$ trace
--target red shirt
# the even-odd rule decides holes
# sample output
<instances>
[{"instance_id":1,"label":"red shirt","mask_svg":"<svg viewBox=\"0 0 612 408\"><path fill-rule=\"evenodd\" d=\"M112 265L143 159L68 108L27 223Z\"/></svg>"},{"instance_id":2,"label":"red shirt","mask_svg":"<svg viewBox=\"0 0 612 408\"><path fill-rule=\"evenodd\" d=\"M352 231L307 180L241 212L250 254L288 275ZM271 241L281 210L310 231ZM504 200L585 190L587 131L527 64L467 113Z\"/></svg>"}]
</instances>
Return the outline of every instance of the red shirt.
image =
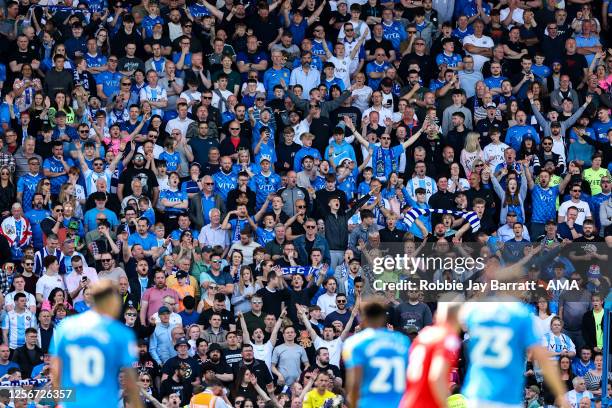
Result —
<instances>
[{"instance_id":1,"label":"red shirt","mask_svg":"<svg viewBox=\"0 0 612 408\"><path fill-rule=\"evenodd\" d=\"M420 407L435 408L440 406L437 401L431 388L428 380L430 368L434 355L441 355L449 364L449 372L445 374L449 379L452 369L456 364L461 343L458 337L453 330L445 326L439 326L435 325L424 328L420 333L411 346L407 372L406 391L400 404L400 408L415 408Z\"/></svg>"}]
</instances>

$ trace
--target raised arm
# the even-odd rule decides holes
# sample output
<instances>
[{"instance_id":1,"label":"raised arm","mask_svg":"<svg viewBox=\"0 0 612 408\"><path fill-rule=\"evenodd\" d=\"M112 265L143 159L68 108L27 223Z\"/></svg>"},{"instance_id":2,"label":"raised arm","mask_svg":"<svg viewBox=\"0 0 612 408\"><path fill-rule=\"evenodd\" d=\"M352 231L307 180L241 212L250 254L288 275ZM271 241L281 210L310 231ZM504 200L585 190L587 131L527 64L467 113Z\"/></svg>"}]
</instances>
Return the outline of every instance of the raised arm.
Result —
<instances>
[{"instance_id":1,"label":"raised arm","mask_svg":"<svg viewBox=\"0 0 612 408\"><path fill-rule=\"evenodd\" d=\"M369 35L369 26L365 28L364 32L356 45L351 52L349 56L352 61L359 52L368 35Z\"/></svg>"},{"instance_id":2,"label":"raised arm","mask_svg":"<svg viewBox=\"0 0 612 408\"><path fill-rule=\"evenodd\" d=\"M249 332L242 312L238 312L237 316L241 327L243 338L243 343L246 344L250 344L251 342L250 334Z\"/></svg>"},{"instance_id":3,"label":"raised arm","mask_svg":"<svg viewBox=\"0 0 612 408\"><path fill-rule=\"evenodd\" d=\"M343 121L345 122L346 126L352 133L360 144L365 147L369 148L370 143L359 133L353 123L351 118L347 116L343 116Z\"/></svg>"},{"instance_id":4,"label":"raised arm","mask_svg":"<svg viewBox=\"0 0 612 408\"><path fill-rule=\"evenodd\" d=\"M312 341L314 342L317 337L319 337L313 328L308 318L307 311L307 310L304 306L300 305L296 305L297 309L298 309L298 313L301 318L303 323L306 328L309 335Z\"/></svg>"},{"instance_id":5,"label":"raised arm","mask_svg":"<svg viewBox=\"0 0 612 408\"><path fill-rule=\"evenodd\" d=\"M358 297L352 309L349 319L340 336L341 341L344 341L348 336L350 332L353 322L355 318L358 313L360 302L360 297Z\"/></svg>"},{"instance_id":6,"label":"raised arm","mask_svg":"<svg viewBox=\"0 0 612 408\"><path fill-rule=\"evenodd\" d=\"M315 22L319 19L319 17L323 10L326 4L326 1L322 1L319 7L315 10L313 14L306 19L308 26L312 25ZM325 43L325 41L322 42Z\"/></svg>"},{"instance_id":7,"label":"raised arm","mask_svg":"<svg viewBox=\"0 0 612 408\"><path fill-rule=\"evenodd\" d=\"M207 2L208 1L203 1L203 4L215 18L222 22L223 18L223 13L217 8L213 5ZM232 9L232 13L234 11L233 7Z\"/></svg>"}]
</instances>

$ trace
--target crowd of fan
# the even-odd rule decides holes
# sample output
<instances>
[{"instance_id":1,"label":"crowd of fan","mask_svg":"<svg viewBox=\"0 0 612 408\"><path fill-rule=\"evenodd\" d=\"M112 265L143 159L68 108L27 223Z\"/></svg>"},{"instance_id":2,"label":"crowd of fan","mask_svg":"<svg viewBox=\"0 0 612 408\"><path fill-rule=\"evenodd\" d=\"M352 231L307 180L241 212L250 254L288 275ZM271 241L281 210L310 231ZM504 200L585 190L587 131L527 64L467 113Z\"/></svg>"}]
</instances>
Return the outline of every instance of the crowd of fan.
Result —
<instances>
[{"instance_id":1,"label":"crowd of fan","mask_svg":"<svg viewBox=\"0 0 612 408\"><path fill-rule=\"evenodd\" d=\"M90 309L89 285L102 278L116 281L124 301L121 319L139 336L139 380L148 393L147 406L182 406L206 386L218 396L218 405L314 407L339 403L332 398L343 393L342 343L359 328L358 306L362 297L373 293L370 264L392 242L414 257L433 243L436 253L465 254L459 243L472 242L487 264L461 275L452 270L417 271L432 281L486 279L488 269L524 260L530 241L543 247L527 273L531 279L577 282L579 290L555 289L529 297L544 335L542 339L557 360L574 402L601 395L602 302L611 289L607 247L612 246L611 149L612 55L605 52L609 1L569 0L501 0L490 4L480 0L323 1L223 2L168 0L63 1L27 0L3 2L0 23L1 136L0 143L0 289L3 296L0 380L49 377L47 353L54 329L67 316ZM436 303L423 302L422 293L385 291L389 307L389 326L413 336L431 322ZM537 368L527 367L529 407L552 403ZM391 271L378 278L397 282L398 274ZM463 370L459 366L453 381L459 385ZM467 221L466 214L476 215L479 225ZM420 216L406 218L415 208Z\"/></svg>"}]
</instances>

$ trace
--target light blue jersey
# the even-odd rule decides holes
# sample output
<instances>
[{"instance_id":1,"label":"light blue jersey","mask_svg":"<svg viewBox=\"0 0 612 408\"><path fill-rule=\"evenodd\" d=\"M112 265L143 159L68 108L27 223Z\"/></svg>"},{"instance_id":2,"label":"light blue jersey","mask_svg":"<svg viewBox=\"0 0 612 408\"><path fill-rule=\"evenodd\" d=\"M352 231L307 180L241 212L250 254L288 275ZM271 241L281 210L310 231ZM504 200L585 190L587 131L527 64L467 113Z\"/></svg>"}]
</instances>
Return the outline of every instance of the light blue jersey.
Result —
<instances>
[{"instance_id":1,"label":"light blue jersey","mask_svg":"<svg viewBox=\"0 0 612 408\"><path fill-rule=\"evenodd\" d=\"M399 333L385 329L376 329L368 328L348 338L344 344L343 357L346 368L362 367L362 376L360 390L360 397L356 408L371 407L398 407L405 389L406 374L410 344L409 338Z\"/></svg>"},{"instance_id":2,"label":"light blue jersey","mask_svg":"<svg viewBox=\"0 0 612 408\"><path fill-rule=\"evenodd\" d=\"M50 347L50 353L61 360L61 388L73 388L76 401L63 403L63 406L81 408L107 406L117 406L117 400L119 393L118 375L122 368L131 367L136 360L136 345L134 332L117 321L91 310L75 316L67 318L56 328Z\"/></svg>"},{"instance_id":3,"label":"light blue jersey","mask_svg":"<svg viewBox=\"0 0 612 408\"><path fill-rule=\"evenodd\" d=\"M470 304L464 319L469 335L468 345L469 357L469 366L462 394L469 400L502 404L513 406L521 406L524 399L524 375L526 360L526 354L529 348L540 344L538 333L533 316L524 304L508 299L508 301L489 303L484 307L478 303Z\"/></svg>"}]
</instances>

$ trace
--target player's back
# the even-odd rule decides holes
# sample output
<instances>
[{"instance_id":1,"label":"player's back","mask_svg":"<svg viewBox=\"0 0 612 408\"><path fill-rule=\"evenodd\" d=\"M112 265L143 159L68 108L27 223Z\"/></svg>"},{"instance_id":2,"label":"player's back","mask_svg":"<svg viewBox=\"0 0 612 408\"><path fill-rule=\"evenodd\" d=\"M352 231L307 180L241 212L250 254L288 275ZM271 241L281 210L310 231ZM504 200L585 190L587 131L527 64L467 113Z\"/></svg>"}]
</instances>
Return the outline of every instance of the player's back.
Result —
<instances>
[{"instance_id":1,"label":"player's back","mask_svg":"<svg viewBox=\"0 0 612 408\"><path fill-rule=\"evenodd\" d=\"M506 404L510 406L521 406L524 394L524 373L527 349L539 343L534 320L528 309L521 303L517 301L507 301L490 303L474 303L469 305L464 320L469 334L468 345L469 354L468 361L468 370L464 387L463 394L471 401L485 401Z\"/></svg>"},{"instance_id":2,"label":"player's back","mask_svg":"<svg viewBox=\"0 0 612 408\"><path fill-rule=\"evenodd\" d=\"M410 351L409 359L410 363L407 372L406 392L401 403L401 408L413 408L422 407L435 408L439 406L438 402L435 398L429 382L429 375L432 362L434 355L439 354L449 363L450 367L454 367L456 363L461 344L459 338L452 330L445 326L428 326L423 329L412 344ZM444 375L450 375L450 373L444 373Z\"/></svg>"},{"instance_id":3,"label":"player's back","mask_svg":"<svg viewBox=\"0 0 612 408\"><path fill-rule=\"evenodd\" d=\"M64 406L86 407L115 406L119 396L118 376L121 368L131 366L136 357L136 347L134 333L117 321L92 311L88 311L77 316L67 318L55 331L50 352L60 359L61 369L61 387L73 389L75 401L71 403L65 403Z\"/></svg>"},{"instance_id":4,"label":"player's back","mask_svg":"<svg viewBox=\"0 0 612 408\"><path fill-rule=\"evenodd\" d=\"M397 407L401 399L405 386L405 380L410 342L409 338L400 333L384 329L374 329L368 328L348 338L344 344L343 357L347 368L362 367L362 378L360 388L360 396L357 408L380 406L381 407Z\"/></svg>"}]
</instances>

